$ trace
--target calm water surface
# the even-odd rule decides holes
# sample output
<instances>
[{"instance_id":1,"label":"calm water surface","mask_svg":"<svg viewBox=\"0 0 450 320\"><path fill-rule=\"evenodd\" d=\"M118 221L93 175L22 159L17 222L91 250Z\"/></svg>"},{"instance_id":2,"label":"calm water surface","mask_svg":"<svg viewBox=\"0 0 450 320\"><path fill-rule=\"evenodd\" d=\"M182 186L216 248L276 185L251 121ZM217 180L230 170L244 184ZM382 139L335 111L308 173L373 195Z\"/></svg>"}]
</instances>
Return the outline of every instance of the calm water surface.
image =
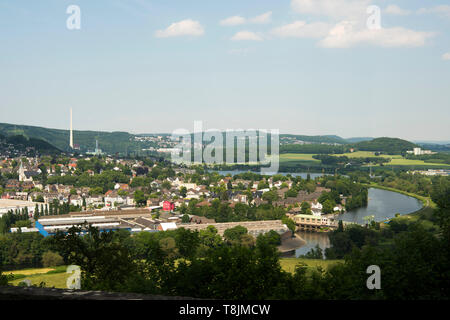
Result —
<instances>
[{"instance_id":1,"label":"calm water surface","mask_svg":"<svg viewBox=\"0 0 450 320\"><path fill-rule=\"evenodd\" d=\"M394 217L396 213L407 214L419 210L422 206L422 202L414 198L399 193L373 188L368 189L368 196L369 198L367 207L359 208L345 213L339 216L339 220L354 222L362 224L365 222L363 218L370 215L374 215L374 220L378 222ZM317 245L323 249L330 247L329 239L327 233L315 233L302 231L297 233L306 241L306 244L296 250L295 254L297 257L306 253Z\"/></svg>"}]
</instances>

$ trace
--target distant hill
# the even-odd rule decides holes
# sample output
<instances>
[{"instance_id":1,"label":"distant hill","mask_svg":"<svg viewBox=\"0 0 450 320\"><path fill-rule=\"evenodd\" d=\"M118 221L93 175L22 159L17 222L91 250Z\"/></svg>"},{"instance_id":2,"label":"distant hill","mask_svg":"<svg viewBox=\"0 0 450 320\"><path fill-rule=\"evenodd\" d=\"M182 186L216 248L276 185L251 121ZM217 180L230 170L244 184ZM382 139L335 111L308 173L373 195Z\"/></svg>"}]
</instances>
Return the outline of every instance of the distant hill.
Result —
<instances>
[{"instance_id":1,"label":"distant hill","mask_svg":"<svg viewBox=\"0 0 450 320\"><path fill-rule=\"evenodd\" d=\"M449 153L450 151L450 143L446 144L428 143L417 143L422 149L429 150L436 152L444 152Z\"/></svg>"},{"instance_id":2,"label":"distant hill","mask_svg":"<svg viewBox=\"0 0 450 320\"><path fill-rule=\"evenodd\" d=\"M80 145L82 151L94 151L96 144L96 140L98 140L100 149L107 153L122 153L133 152L143 147L142 143L140 144L134 141L134 135L124 132L110 132L82 131L74 130L74 144ZM33 126L19 125L0 123L0 133L6 136L21 135L28 137L39 138L49 143L63 151L70 151L69 144L69 130L53 129Z\"/></svg>"},{"instance_id":3,"label":"distant hill","mask_svg":"<svg viewBox=\"0 0 450 320\"><path fill-rule=\"evenodd\" d=\"M351 145L360 150L367 151L381 151L387 153L398 154L417 146L414 143L396 138L351 138L347 140L335 135L310 136L304 135L280 134L280 142L286 146L280 147L280 153L342 153L345 149ZM97 140L102 151L111 154L124 154L138 152L145 148L153 147L157 147L156 142L141 142L135 141L135 137L145 135L136 135L124 132L82 131L74 130L74 143L80 146L80 152L93 151ZM0 134L6 137L23 136L29 139L27 143L35 144L43 150L50 149L50 145L64 152L70 151L69 144L69 130L52 129L34 126L8 124L4 123L0 123ZM303 145L293 144L293 141L302 141L311 143L316 145ZM350 143L351 139L373 139L369 141L367 140ZM339 144L343 146L330 146L325 144ZM316 150L319 146L322 150ZM324 144L321 146L316 144Z\"/></svg>"},{"instance_id":4,"label":"distant hill","mask_svg":"<svg viewBox=\"0 0 450 320\"><path fill-rule=\"evenodd\" d=\"M54 146L43 140L35 138L28 138L22 135L9 136L5 136L0 134L0 151L6 151L1 149L6 149L10 150L9 146L12 145L15 151L24 152L31 149L40 154L57 154L62 152Z\"/></svg>"},{"instance_id":5,"label":"distant hill","mask_svg":"<svg viewBox=\"0 0 450 320\"><path fill-rule=\"evenodd\" d=\"M356 143L364 141L370 141L374 139L373 137L354 137L350 138L344 139L350 143Z\"/></svg>"},{"instance_id":6,"label":"distant hill","mask_svg":"<svg viewBox=\"0 0 450 320\"><path fill-rule=\"evenodd\" d=\"M302 135L284 134L280 134L280 140L283 138L291 138L307 142L316 143L329 143L346 144L350 143L347 140L335 135L322 135L314 136Z\"/></svg>"},{"instance_id":7,"label":"distant hill","mask_svg":"<svg viewBox=\"0 0 450 320\"><path fill-rule=\"evenodd\" d=\"M384 152L390 154L400 154L407 151L407 150L411 150L415 147L417 147L417 145L411 142L397 138L382 137L380 138L376 138L370 141L364 141L354 144L357 149L363 151L375 151Z\"/></svg>"},{"instance_id":8,"label":"distant hill","mask_svg":"<svg viewBox=\"0 0 450 320\"><path fill-rule=\"evenodd\" d=\"M419 141L412 141L415 143L421 145L435 145L433 144L440 145L450 145L450 140L434 141L425 140L421 140Z\"/></svg>"}]
</instances>

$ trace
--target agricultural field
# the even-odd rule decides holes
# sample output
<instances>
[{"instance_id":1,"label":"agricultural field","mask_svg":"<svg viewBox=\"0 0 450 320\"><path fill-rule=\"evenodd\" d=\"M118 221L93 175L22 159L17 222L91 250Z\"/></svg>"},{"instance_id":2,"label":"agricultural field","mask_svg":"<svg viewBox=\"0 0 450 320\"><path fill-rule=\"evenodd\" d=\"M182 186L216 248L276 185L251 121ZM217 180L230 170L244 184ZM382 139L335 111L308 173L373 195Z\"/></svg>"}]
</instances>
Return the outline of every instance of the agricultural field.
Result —
<instances>
[{"instance_id":1,"label":"agricultural field","mask_svg":"<svg viewBox=\"0 0 450 320\"><path fill-rule=\"evenodd\" d=\"M310 161L319 162L321 161L313 158L313 154L304 154L298 153L300 154L289 153L285 153L287 154L280 154L280 162L299 161Z\"/></svg>"},{"instance_id":2,"label":"agricultural field","mask_svg":"<svg viewBox=\"0 0 450 320\"><path fill-rule=\"evenodd\" d=\"M349 158L360 158L373 157L377 157L374 152L368 151L356 151L356 152L340 154L336 154L335 156L346 156ZM400 155L387 155L383 154L378 156L378 157L389 158L402 158L402 156Z\"/></svg>"},{"instance_id":3,"label":"agricultural field","mask_svg":"<svg viewBox=\"0 0 450 320\"><path fill-rule=\"evenodd\" d=\"M407 159L399 155L390 155L382 154L377 157L389 158L392 160L384 165L401 166L412 166L416 165L421 166L439 166L441 167L446 166L450 166L450 165L439 163L433 163L425 162L422 160L415 160ZM349 158L357 158L376 157L374 152L366 151L357 151L352 153L337 154L334 156L346 156Z\"/></svg>"},{"instance_id":4,"label":"agricultural field","mask_svg":"<svg viewBox=\"0 0 450 320\"><path fill-rule=\"evenodd\" d=\"M300 263L304 263L305 264L310 268L322 267L326 271L330 266L335 264L338 263L342 263L345 261L343 260L326 260L316 259L294 258L280 258L280 264L283 269L284 270L288 272L294 272L296 265Z\"/></svg>"},{"instance_id":5,"label":"agricultural field","mask_svg":"<svg viewBox=\"0 0 450 320\"><path fill-rule=\"evenodd\" d=\"M447 164L437 163L424 162L423 160L414 160L402 158L395 158L397 159L393 159L388 163L385 165L406 165L404 166L411 165L430 166L449 167L450 167L450 165Z\"/></svg>"},{"instance_id":6,"label":"agricultural field","mask_svg":"<svg viewBox=\"0 0 450 320\"><path fill-rule=\"evenodd\" d=\"M14 279L9 281L9 284L16 286L21 282L26 279L30 280L32 285L38 286L42 283L45 283L45 287L67 288L66 282L68 278L71 274L66 272L66 266L59 266L61 267L47 268L41 268L7 271L2 272L5 275L13 275Z\"/></svg>"}]
</instances>

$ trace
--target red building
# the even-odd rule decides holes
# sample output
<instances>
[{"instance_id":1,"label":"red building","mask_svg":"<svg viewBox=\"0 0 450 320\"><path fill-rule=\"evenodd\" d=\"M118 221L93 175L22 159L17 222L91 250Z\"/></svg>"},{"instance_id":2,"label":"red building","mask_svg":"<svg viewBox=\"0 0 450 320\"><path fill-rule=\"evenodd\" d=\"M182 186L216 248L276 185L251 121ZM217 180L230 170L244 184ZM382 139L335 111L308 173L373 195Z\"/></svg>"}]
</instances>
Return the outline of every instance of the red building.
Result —
<instances>
[{"instance_id":1,"label":"red building","mask_svg":"<svg viewBox=\"0 0 450 320\"><path fill-rule=\"evenodd\" d=\"M163 204L163 210L166 211L173 211L175 208L175 204L172 202L168 201L164 201Z\"/></svg>"}]
</instances>

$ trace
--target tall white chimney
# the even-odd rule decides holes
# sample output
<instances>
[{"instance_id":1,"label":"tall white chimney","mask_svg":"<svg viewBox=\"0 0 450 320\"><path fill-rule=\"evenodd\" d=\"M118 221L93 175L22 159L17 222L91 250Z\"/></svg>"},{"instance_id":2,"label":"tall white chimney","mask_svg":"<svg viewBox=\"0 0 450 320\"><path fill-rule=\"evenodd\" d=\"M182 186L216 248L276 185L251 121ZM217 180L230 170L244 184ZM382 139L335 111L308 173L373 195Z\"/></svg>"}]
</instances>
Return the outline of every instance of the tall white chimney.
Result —
<instances>
[{"instance_id":1,"label":"tall white chimney","mask_svg":"<svg viewBox=\"0 0 450 320\"><path fill-rule=\"evenodd\" d=\"M69 143L71 149L73 149L73 134L72 119L72 108L70 108L70 145Z\"/></svg>"}]
</instances>

